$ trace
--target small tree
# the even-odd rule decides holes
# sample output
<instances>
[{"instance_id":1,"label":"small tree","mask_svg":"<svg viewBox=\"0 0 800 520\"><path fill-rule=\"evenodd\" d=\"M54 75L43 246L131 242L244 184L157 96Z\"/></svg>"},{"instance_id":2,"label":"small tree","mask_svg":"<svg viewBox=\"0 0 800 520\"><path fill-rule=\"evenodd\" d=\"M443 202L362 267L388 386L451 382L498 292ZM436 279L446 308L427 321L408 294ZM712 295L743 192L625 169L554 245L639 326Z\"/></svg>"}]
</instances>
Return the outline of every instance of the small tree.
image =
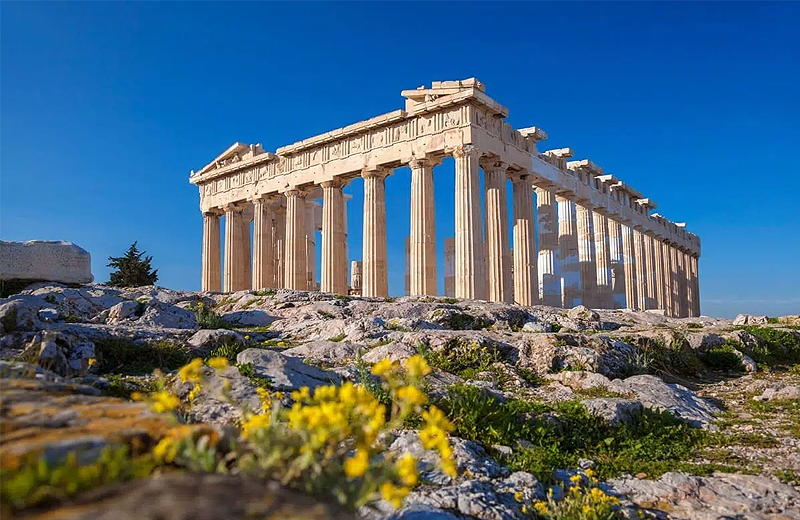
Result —
<instances>
[{"instance_id":1,"label":"small tree","mask_svg":"<svg viewBox=\"0 0 800 520\"><path fill-rule=\"evenodd\" d=\"M109 263L107 266L117 269L110 274L110 284L114 286L125 287L135 287L155 284L158 278L157 270L151 270L151 266L152 256L143 257L145 252L138 251L136 240L127 251L123 257L109 257Z\"/></svg>"}]
</instances>

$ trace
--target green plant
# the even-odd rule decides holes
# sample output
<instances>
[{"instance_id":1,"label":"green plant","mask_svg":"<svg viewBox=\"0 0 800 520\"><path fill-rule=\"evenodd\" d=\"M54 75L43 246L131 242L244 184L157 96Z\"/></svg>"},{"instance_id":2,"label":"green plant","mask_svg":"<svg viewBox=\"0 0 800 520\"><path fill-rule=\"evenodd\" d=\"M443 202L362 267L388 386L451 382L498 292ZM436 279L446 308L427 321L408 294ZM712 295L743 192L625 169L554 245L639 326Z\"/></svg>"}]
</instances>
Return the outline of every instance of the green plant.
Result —
<instances>
[{"instance_id":1,"label":"green plant","mask_svg":"<svg viewBox=\"0 0 800 520\"><path fill-rule=\"evenodd\" d=\"M708 349L700 355L701 361L707 366L712 369L743 372L744 368L742 361L735 351L742 349L742 344L728 338L723 344L714 346Z\"/></svg>"},{"instance_id":2,"label":"green plant","mask_svg":"<svg viewBox=\"0 0 800 520\"><path fill-rule=\"evenodd\" d=\"M387 330L397 331L404 332L408 332L412 329L405 327L394 321L390 321L385 323L384 328Z\"/></svg>"},{"instance_id":3,"label":"green plant","mask_svg":"<svg viewBox=\"0 0 800 520\"><path fill-rule=\"evenodd\" d=\"M434 351L423 344L419 347L420 351L430 365L441 370L454 374L466 379L473 377L476 373L487 370L495 363L502 360L502 356L499 351L494 348L488 348L471 341L453 338L440 350Z\"/></svg>"},{"instance_id":4,"label":"green plant","mask_svg":"<svg viewBox=\"0 0 800 520\"><path fill-rule=\"evenodd\" d=\"M622 514L619 500L616 496L609 495L599 487L593 471L590 469L586 471L586 477L577 474L572 476L563 497L555 500L552 490L549 491L546 500L539 500L522 506L523 512L530 513L537 519L546 520L621 520L628 517Z\"/></svg>"},{"instance_id":5,"label":"green plant","mask_svg":"<svg viewBox=\"0 0 800 520\"><path fill-rule=\"evenodd\" d=\"M446 298L442 298L438 299L439 302L447 304L457 304L459 300L455 298L448 297Z\"/></svg>"},{"instance_id":6,"label":"green plant","mask_svg":"<svg viewBox=\"0 0 800 520\"><path fill-rule=\"evenodd\" d=\"M754 348L743 347L743 352L759 363L763 363L773 366L791 365L800 363L800 341L790 332L771 327L751 326L743 326L736 329L746 331L758 338L758 345Z\"/></svg>"},{"instance_id":7,"label":"green plant","mask_svg":"<svg viewBox=\"0 0 800 520\"><path fill-rule=\"evenodd\" d=\"M338 342L342 341L346 336L344 333L341 333L328 339L329 341Z\"/></svg>"},{"instance_id":8,"label":"green plant","mask_svg":"<svg viewBox=\"0 0 800 520\"><path fill-rule=\"evenodd\" d=\"M553 322L550 324L551 330L551 332L555 333L559 332L562 328L562 326L560 324Z\"/></svg>"},{"instance_id":9,"label":"green plant","mask_svg":"<svg viewBox=\"0 0 800 520\"><path fill-rule=\"evenodd\" d=\"M529 385L533 387L543 386L547 382L544 378L538 375L538 373L534 370L522 367L517 367L516 370L518 376Z\"/></svg>"},{"instance_id":10,"label":"green plant","mask_svg":"<svg viewBox=\"0 0 800 520\"><path fill-rule=\"evenodd\" d=\"M201 300L194 311L199 329L232 329L235 327L231 323L221 317L209 307L206 306Z\"/></svg>"},{"instance_id":11,"label":"green plant","mask_svg":"<svg viewBox=\"0 0 800 520\"><path fill-rule=\"evenodd\" d=\"M295 346L296 342L288 339L272 338L262 342L262 346L266 348L272 347L285 348L289 348Z\"/></svg>"},{"instance_id":12,"label":"green plant","mask_svg":"<svg viewBox=\"0 0 800 520\"><path fill-rule=\"evenodd\" d=\"M12 469L4 468L3 477L0 481L0 496L4 515L11 517L13 513L27 507L46 505L57 501L65 496L72 496L79 492L112 483L126 481L150 475L157 464L149 454L131 457L125 447L103 449L98 458L90 464L79 464L79 452L70 452L60 464L48 464L44 456L27 458L19 467Z\"/></svg>"},{"instance_id":13,"label":"green plant","mask_svg":"<svg viewBox=\"0 0 800 520\"><path fill-rule=\"evenodd\" d=\"M81 323L84 321L83 320L80 316L72 314L68 314L64 319L64 322L69 323Z\"/></svg>"},{"instance_id":14,"label":"green plant","mask_svg":"<svg viewBox=\"0 0 800 520\"><path fill-rule=\"evenodd\" d=\"M703 325L701 324L692 322L687 324L687 328L692 329L699 329L703 328Z\"/></svg>"},{"instance_id":15,"label":"green plant","mask_svg":"<svg viewBox=\"0 0 800 520\"><path fill-rule=\"evenodd\" d=\"M152 373L156 368L164 370L172 370L180 367L188 361L188 353L175 343L163 340L139 344L125 338L112 337L94 340L96 352L97 368L98 373L108 373L136 375L144 375Z\"/></svg>"},{"instance_id":16,"label":"green plant","mask_svg":"<svg viewBox=\"0 0 800 520\"><path fill-rule=\"evenodd\" d=\"M335 317L333 314L323 310L318 310L317 312L320 317L327 320L327 319L331 319Z\"/></svg>"},{"instance_id":17,"label":"green plant","mask_svg":"<svg viewBox=\"0 0 800 520\"><path fill-rule=\"evenodd\" d=\"M158 270L153 270L151 267L152 256L145 257L143 252L138 251L136 240L122 257L109 257L109 262L106 266L117 270L110 272L110 284L114 286L123 287L134 287L150 285L154 285L158 279Z\"/></svg>"},{"instance_id":18,"label":"green plant","mask_svg":"<svg viewBox=\"0 0 800 520\"><path fill-rule=\"evenodd\" d=\"M262 289L264 290L259 290L253 291L254 296L267 297L272 297L276 295L277 294L277 290L273 289Z\"/></svg>"},{"instance_id":19,"label":"green plant","mask_svg":"<svg viewBox=\"0 0 800 520\"><path fill-rule=\"evenodd\" d=\"M54 295L50 294L49 294L44 297L44 299L45 301L51 304L57 304L57 301Z\"/></svg>"},{"instance_id":20,"label":"green plant","mask_svg":"<svg viewBox=\"0 0 800 520\"><path fill-rule=\"evenodd\" d=\"M259 388L270 389L272 388L272 382L269 378L258 376L253 363L245 363L241 364L237 364L236 366L240 374L246 377Z\"/></svg>"},{"instance_id":21,"label":"green plant","mask_svg":"<svg viewBox=\"0 0 800 520\"><path fill-rule=\"evenodd\" d=\"M146 393L157 391L156 381L148 380L136 379L117 374L112 374L105 376L109 383L109 387L103 392L107 395L129 399L135 392Z\"/></svg>"},{"instance_id":22,"label":"green plant","mask_svg":"<svg viewBox=\"0 0 800 520\"><path fill-rule=\"evenodd\" d=\"M238 342L234 340L223 339L220 345L211 351L205 359L208 359L220 357L225 358L230 361L235 361L238 354L249 347L246 342Z\"/></svg>"}]
</instances>

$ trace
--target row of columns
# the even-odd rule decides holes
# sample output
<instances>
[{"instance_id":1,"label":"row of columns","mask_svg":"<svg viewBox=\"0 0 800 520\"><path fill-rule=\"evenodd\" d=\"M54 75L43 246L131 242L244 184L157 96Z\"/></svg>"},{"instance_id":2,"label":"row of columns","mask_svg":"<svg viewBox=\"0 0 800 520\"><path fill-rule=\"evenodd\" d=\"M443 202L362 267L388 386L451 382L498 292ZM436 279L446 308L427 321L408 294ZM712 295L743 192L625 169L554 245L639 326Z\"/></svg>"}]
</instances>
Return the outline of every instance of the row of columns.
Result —
<instances>
[{"instance_id":1,"label":"row of columns","mask_svg":"<svg viewBox=\"0 0 800 520\"><path fill-rule=\"evenodd\" d=\"M601 210L544 187L534 185L527 172L511 172L503 161L485 157L471 145L455 149L455 214L454 265L445 273L456 297L532 305L538 303L569 308L579 304L600 308L664 309L668 314L678 316L699 315L697 258L631 225L612 219ZM285 208L264 197L253 200L253 245L251 274L249 220L243 217L244 204L226 205L224 287L226 291L275 286L304 290L312 288L315 225L307 209L307 192L293 186L283 192ZM412 295L436 295L435 212L433 169L440 160L427 158L411 160L411 210L409 243L408 290ZM362 170L364 185L363 257L360 266L360 293L365 296L388 296L387 233L385 179L392 169L377 167ZM343 294L348 293L344 180L322 182L322 234L321 291ZM203 290L220 291L220 211L204 213L203 268ZM509 232L506 185L510 177L513 189L513 221ZM481 218L480 169L484 169L485 229ZM533 214L533 189L536 193L538 228ZM534 233L538 233L538 252Z\"/></svg>"}]
</instances>

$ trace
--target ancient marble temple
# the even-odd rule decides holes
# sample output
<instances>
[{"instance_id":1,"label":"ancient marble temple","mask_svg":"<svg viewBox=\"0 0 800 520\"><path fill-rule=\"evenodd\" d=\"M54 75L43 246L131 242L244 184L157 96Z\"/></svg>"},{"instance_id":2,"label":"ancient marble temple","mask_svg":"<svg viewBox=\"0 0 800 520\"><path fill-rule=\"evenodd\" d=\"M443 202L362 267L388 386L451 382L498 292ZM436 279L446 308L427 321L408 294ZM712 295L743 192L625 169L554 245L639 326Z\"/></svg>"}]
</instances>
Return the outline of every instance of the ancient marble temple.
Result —
<instances>
[{"instance_id":1,"label":"ancient marble temple","mask_svg":"<svg viewBox=\"0 0 800 520\"><path fill-rule=\"evenodd\" d=\"M402 92L406 107L268 152L259 145L235 144L189 178L199 189L204 225L202 261L202 289L207 291L285 288L382 297L388 295L387 221L385 180L397 167L411 168L411 211L407 252L407 292L412 295L436 295L437 278L433 176L443 157L453 156L455 164L455 238L447 241L446 280L455 297L510 302L525 305L542 304L569 308L579 304L597 308L663 309L669 316L699 316L698 261L701 241L684 226L653 212L657 204L590 160L573 160L573 150L565 148L539 152L538 143L547 137L539 127L515 129L505 122L509 110L486 95L484 85L474 78L461 81L444 81ZM349 281L345 184L358 177L364 180L363 249ZM320 285L316 284L316 230L321 230ZM509 222L507 197L512 196L513 216ZM484 181L484 194L480 193L480 174ZM224 238L221 242L222 216L224 220Z\"/></svg>"}]
</instances>

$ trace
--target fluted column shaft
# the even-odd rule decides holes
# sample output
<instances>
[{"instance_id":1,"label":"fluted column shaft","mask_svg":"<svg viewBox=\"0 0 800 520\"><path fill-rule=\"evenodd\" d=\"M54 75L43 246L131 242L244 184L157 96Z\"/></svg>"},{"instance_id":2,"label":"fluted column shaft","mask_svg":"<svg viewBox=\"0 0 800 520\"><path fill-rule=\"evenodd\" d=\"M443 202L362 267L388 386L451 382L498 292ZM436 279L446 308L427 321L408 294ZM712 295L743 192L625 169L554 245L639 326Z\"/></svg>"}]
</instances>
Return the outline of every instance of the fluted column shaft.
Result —
<instances>
[{"instance_id":1,"label":"fluted column shaft","mask_svg":"<svg viewBox=\"0 0 800 520\"><path fill-rule=\"evenodd\" d=\"M677 251L674 245L670 245L671 273L672 288L671 286L672 298L673 316L680 317L682 312L679 276L680 268L679 270Z\"/></svg>"},{"instance_id":2,"label":"fluted column shaft","mask_svg":"<svg viewBox=\"0 0 800 520\"><path fill-rule=\"evenodd\" d=\"M662 283L663 287L664 303L664 307L668 316L674 316L675 314L673 303L672 284L672 264L670 254L670 246L667 241L663 241L659 244L662 250L663 268L663 279Z\"/></svg>"},{"instance_id":3,"label":"fluted column shaft","mask_svg":"<svg viewBox=\"0 0 800 520\"><path fill-rule=\"evenodd\" d=\"M581 296L581 286L579 258L575 202L557 195L559 232L558 236L559 248L559 262L561 277L561 288L562 308L572 308L578 304Z\"/></svg>"},{"instance_id":4,"label":"fluted column shaft","mask_svg":"<svg viewBox=\"0 0 800 520\"><path fill-rule=\"evenodd\" d=\"M535 239L533 235L534 223L532 191L532 184L529 175L521 175L513 180L513 236L514 302L519 305L529 306L539 302Z\"/></svg>"},{"instance_id":5,"label":"fluted column shaft","mask_svg":"<svg viewBox=\"0 0 800 520\"><path fill-rule=\"evenodd\" d=\"M633 228L626 224L621 225L622 233L624 261L625 299L626 307L630 309L639 309L638 301L637 280L636 275L637 271L636 267L637 261Z\"/></svg>"},{"instance_id":6,"label":"fluted column shaft","mask_svg":"<svg viewBox=\"0 0 800 520\"><path fill-rule=\"evenodd\" d=\"M661 241L658 237L650 236L653 250L655 275L653 279L655 292L656 308L666 310L664 291L664 269L663 254L661 245Z\"/></svg>"},{"instance_id":7,"label":"fluted column shaft","mask_svg":"<svg viewBox=\"0 0 800 520\"><path fill-rule=\"evenodd\" d=\"M282 205L276 205L274 209L273 244L274 268L274 287L279 288L286 288L285 264L286 244L286 208Z\"/></svg>"},{"instance_id":8,"label":"fluted column shaft","mask_svg":"<svg viewBox=\"0 0 800 520\"><path fill-rule=\"evenodd\" d=\"M257 290L272 287L274 280L274 264L273 231L272 225L273 213L268 200L260 198L253 201L254 209L253 232L253 255L252 288Z\"/></svg>"},{"instance_id":9,"label":"fluted column shaft","mask_svg":"<svg viewBox=\"0 0 800 520\"><path fill-rule=\"evenodd\" d=\"M581 300L582 304L588 307L597 307L597 274L596 253L594 248L593 229L593 210L588 206L581 204L576 204L577 229L578 241L578 257L581 280Z\"/></svg>"},{"instance_id":10,"label":"fluted column shaft","mask_svg":"<svg viewBox=\"0 0 800 520\"><path fill-rule=\"evenodd\" d=\"M313 200L307 199L305 205L305 234L306 256L305 267L306 265L306 285L308 291L316 291L316 234L315 221L317 204Z\"/></svg>"},{"instance_id":11,"label":"fluted column shaft","mask_svg":"<svg viewBox=\"0 0 800 520\"><path fill-rule=\"evenodd\" d=\"M644 237L643 233L638 229L634 229L634 244L636 259L635 265L636 271L637 297L637 309L644 310L648 309L647 271L646 262L647 256Z\"/></svg>"},{"instance_id":12,"label":"fluted column shaft","mask_svg":"<svg viewBox=\"0 0 800 520\"><path fill-rule=\"evenodd\" d=\"M242 215L243 207L235 204L231 204L225 207L225 235L224 268L224 292L233 292L246 289L248 284L243 282L247 273L243 272L246 252L244 248L244 219Z\"/></svg>"},{"instance_id":13,"label":"fluted column shaft","mask_svg":"<svg viewBox=\"0 0 800 520\"><path fill-rule=\"evenodd\" d=\"M307 276L306 257L307 253L306 240L306 228L305 223L306 213L305 192L294 188L288 190L284 193L286 200L286 220L284 265L285 275L285 284L287 289L307 290Z\"/></svg>"},{"instance_id":14,"label":"fluted column shaft","mask_svg":"<svg viewBox=\"0 0 800 520\"><path fill-rule=\"evenodd\" d=\"M689 254L684 251L680 251L683 257L683 263L685 272L684 276L686 285L686 316L692 316L694 312L694 285L692 281L691 266L691 258Z\"/></svg>"},{"instance_id":15,"label":"fluted column shaft","mask_svg":"<svg viewBox=\"0 0 800 520\"><path fill-rule=\"evenodd\" d=\"M220 233L220 217L219 212L213 211L203 213L203 237L201 290L217 292L221 291L221 266Z\"/></svg>"},{"instance_id":16,"label":"fluted column shaft","mask_svg":"<svg viewBox=\"0 0 800 520\"><path fill-rule=\"evenodd\" d=\"M344 200L341 182L336 181L322 182L323 193L322 226L321 271L321 278L320 291L341 294L347 294L345 246L344 225Z\"/></svg>"},{"instance_id":17,"label":"fluted column shaft","mask_svg":"<svg viewBox=\"0 0 800 520\"><path fill-rule=\"evenodd\" d=\"M614 308L613 299L613 275L611 263L611 259L609 235L609 224L607 216L596 211L593 214L594 247L596 256L596 282L597 306L601 308L608 309Z\"/></svg>"},{"instance_id":18,"label":"fluted column shaft","mask_svg":"<svg viewBox=\"0 0 800 520\"><path fill-rule=\"evenodd\" d=\"M694 301L693 300L694 306L692 316L697 317L701 315L700 303L699 282L698 257L692 255L690 258L690 262L692 278Z\"/></svg>"},{"instance_id":19,"label":"fluted column shaft","mask_svg":"<svg viewBox=\"0 0 800 520\"><path fill-rule=\"evenodd\" d=\"M545 305L557 307L561 306L561 286L557 262L558 232L558 224L555 199L555 194L547 188L536 187L537 201L537 222L539 241L538 261L539 291L541 302Z\"/></svg>"},{"instance_id":20,"label":"fluted column shaft","mask_svg":"<svg viewBox=\"0 0 800 520\"><path fill-rule=\"evenodd\" d=\"M362 296L388 297L387 248L385 189L385 178L389 172L383 169L372 169L361 172L364 180L364 209L362 275Z\"/></svg>"},{"instance_id":21,"label":"fluted column shaft","mask_svg":"<svg viewBox=\"0 0 800 520\"><path fill-rule=\"evenodd\" d=\"M608 218L608 237L610 260L612 275L612 290L613 308L617 309L625 307L625 294L626 296L625 284L624 253L623 248L622 227L619 221Z\"/></svg>"},{"instance_id":22,"label":"fluted column shaft","mask_svg":"<svg viewBox=\"0 0 800 520\"><path fill-rule=\"evenodd\" d=\"M511 303L512 299L510 251L508 241L508 232L506 180L506 174L507 164L497 161L484 163L486 199L486 240L488 292L488 300Z\"/></svg>"},{"instance_id":23,"label":"fluted column shaft","mask_svg":"<svg viewBox=\"0 0 800 520\"><path fill-rule=\"evenodd\" d=\"M457 298L486 299L486 282L484 268L484 247L482 242L479 179L479 150L471 146L462 146L453 151L455 162L455 293Z\"/></svg>"},{"instance_id":24,"label":"fluted column shaft","mask_svg":"<svg viewBox=\"0 0 800 520\"><path fill-rule=\"evenodd\" d=\"M647 296L646 300L648 309L653 309L658 308L656 285L656 274L654 248L652 236L642 232L642 244L645 254L645 275L647 283Z\"/></svg>"},{"instance_id":25,"label":"fluted column shaft","mask_svg":"<svg viewBox=\"0 0 800 520\"><path fill-rule=\"evenodd\" d=\"M409 295L436 295L435 213L435 206L433 176L433 170L435 162L429 159L414 159L409 164L411 171L411 204L409 256Z\"/></svg>"}]
</instances>

